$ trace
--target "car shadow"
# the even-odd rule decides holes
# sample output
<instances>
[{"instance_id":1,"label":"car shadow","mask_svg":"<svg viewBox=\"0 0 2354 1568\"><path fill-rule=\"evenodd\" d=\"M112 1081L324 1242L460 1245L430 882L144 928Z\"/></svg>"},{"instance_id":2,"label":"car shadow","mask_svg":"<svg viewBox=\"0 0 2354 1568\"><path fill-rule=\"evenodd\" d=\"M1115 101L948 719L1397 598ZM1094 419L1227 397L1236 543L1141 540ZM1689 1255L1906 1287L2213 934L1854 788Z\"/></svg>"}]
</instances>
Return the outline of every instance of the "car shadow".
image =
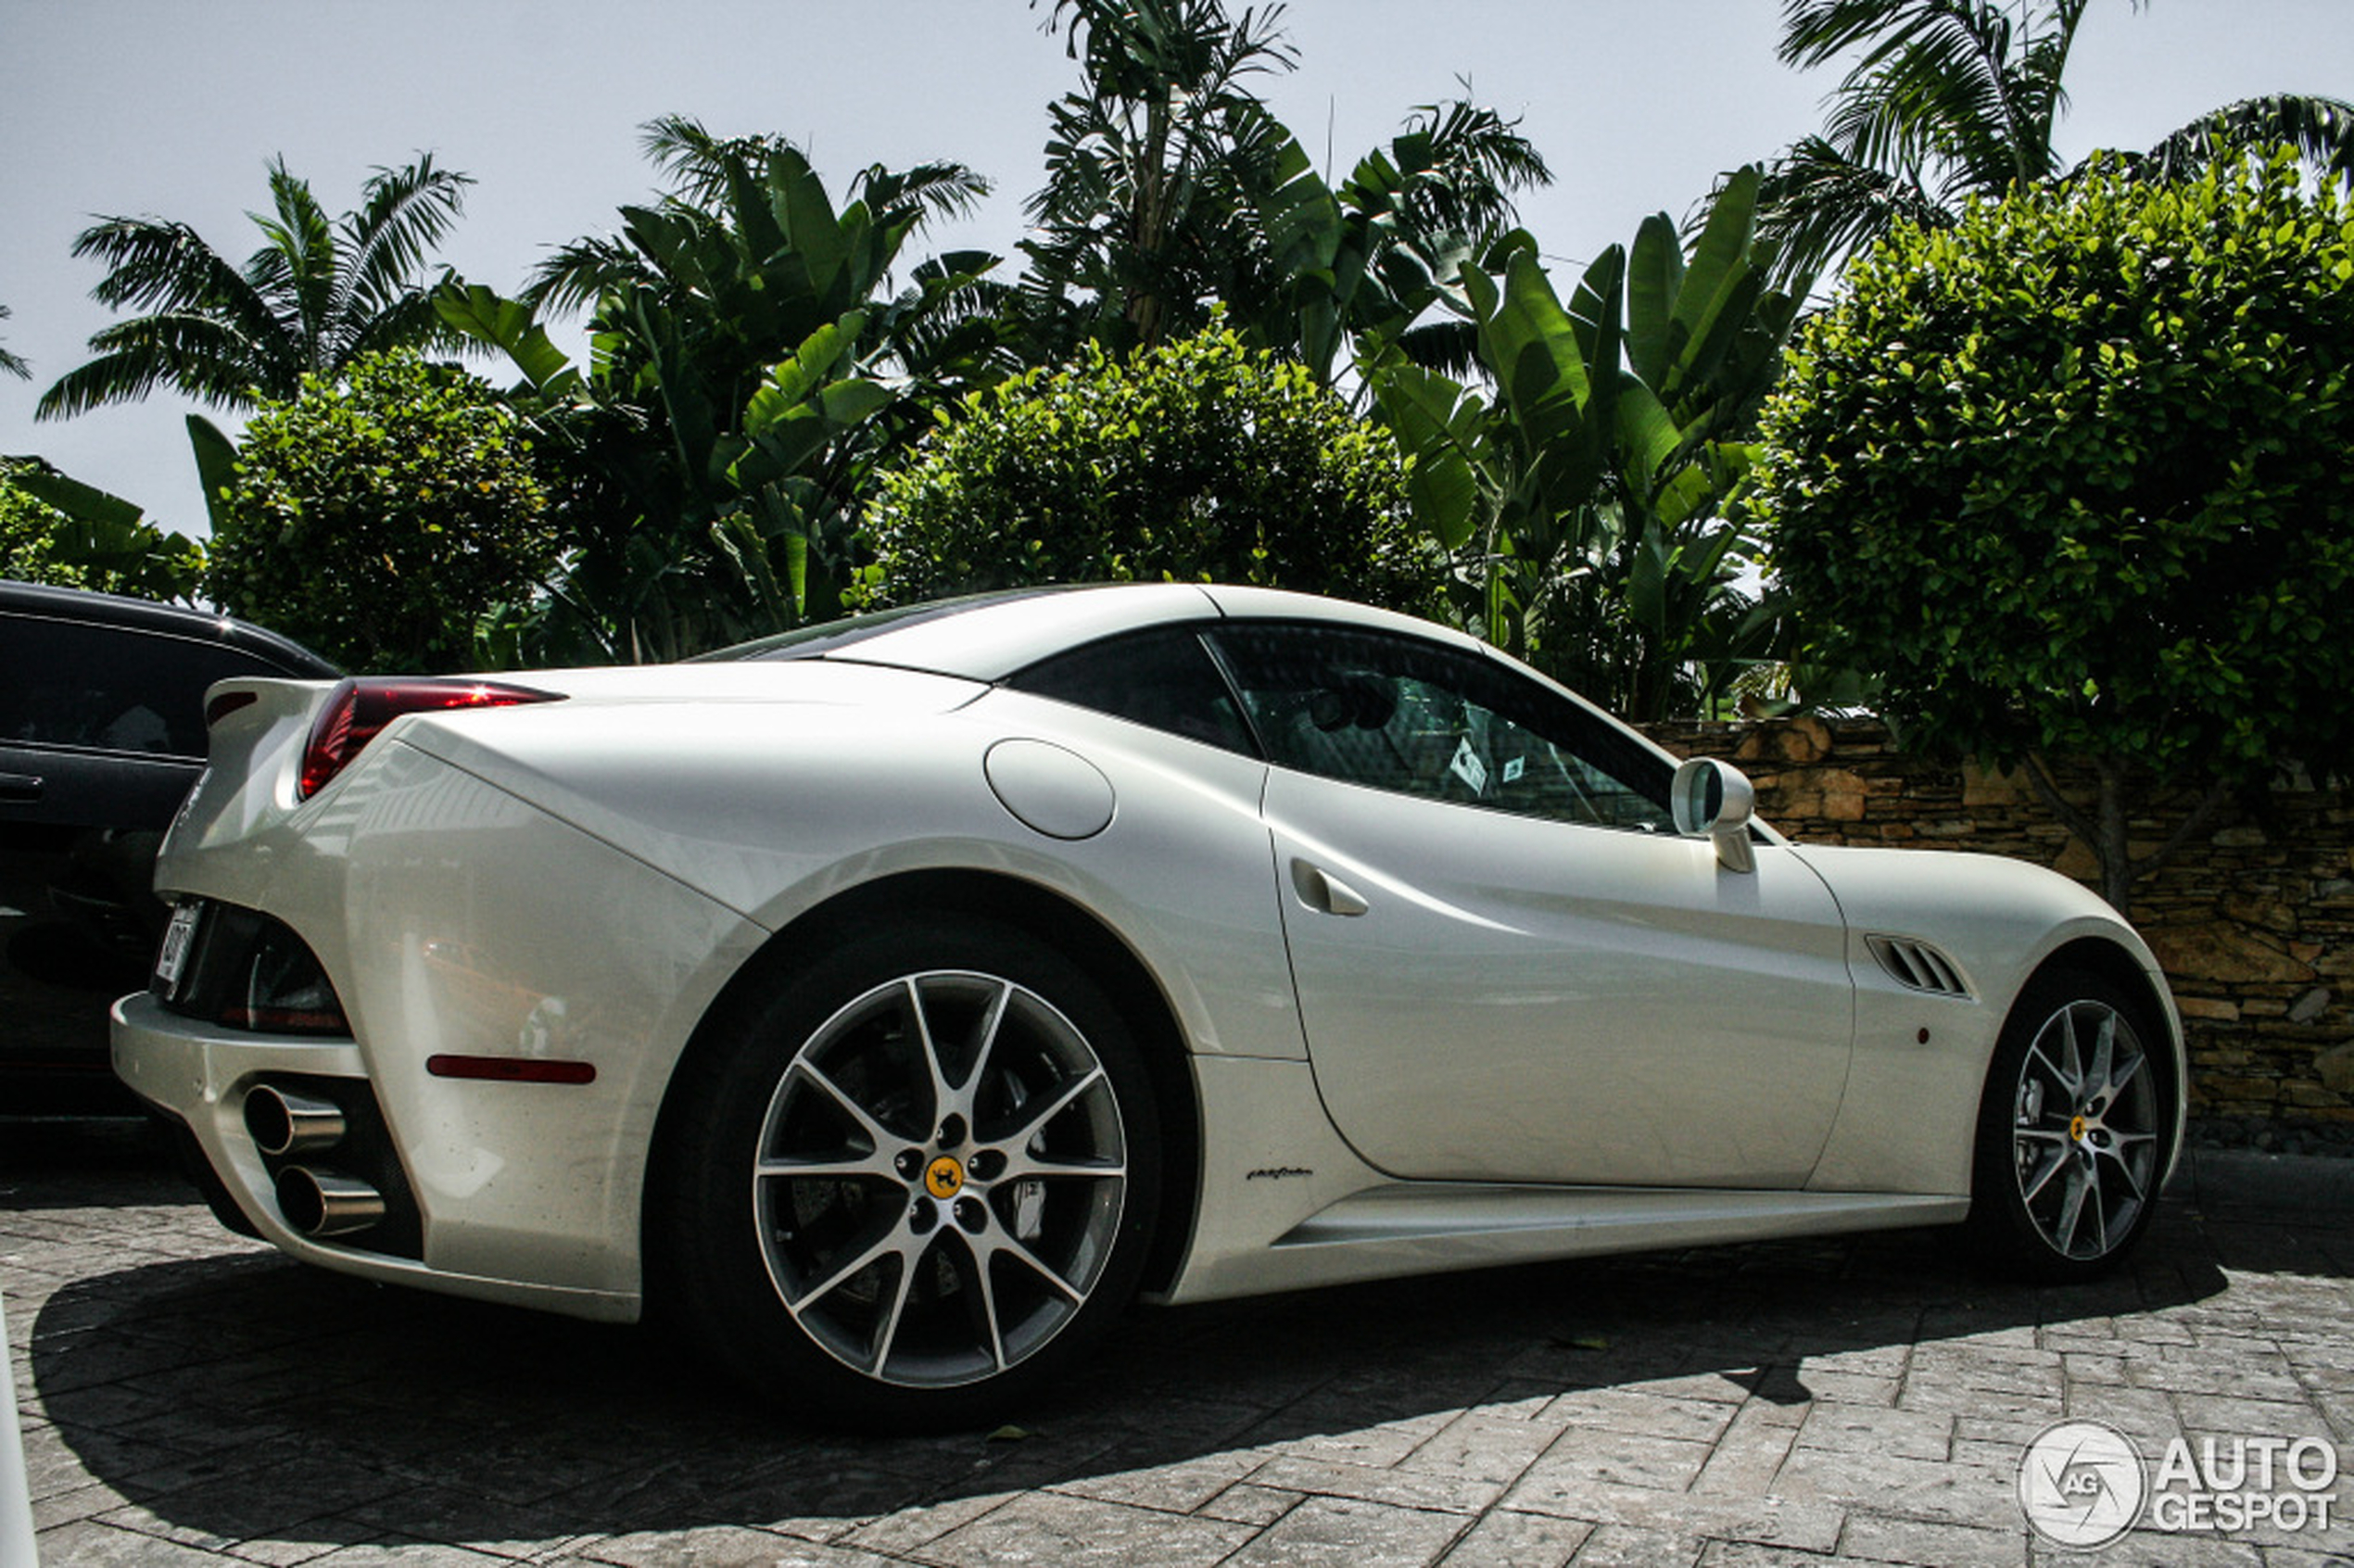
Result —
<instances>
[{"instance_id":1,"label":"car shadow","mask_svg":"<svg viewBox=\"0 0 2354 1568\"><path fill-rule=\"evenodd\" d=\"M1465 1408L1525 1415L1557 1396L1639 1385L1803 1406L1816 1388L1918 1345L2197 1303L2224 1291L2223 1269L2268 1266L2227 1246L2269 1246L2301 1271L2346 1276L2345 1258L2284 1232L2269 1243L2224 1243L2187 1204L2169 1202L2132 1268L2094 1285L2056 1290L1990 1282L1961 1260L1951 1231L1777 1243L1521 1267L1183 1308L1135 1309L1069 1383L995 1431L895 1440L816 1432L754 1404L647 1333L355 1282L226 1238L220 1255L124 1263L63 1284L39 1305L31 1334L35 1491L42 1492L40 1452L103 1486L137 1527L193 1540L546 1542L608 1534L758 1524L828 1539L885 1515L948 1521L968 1501L1047 1486L1189 1510L1262 1463L1273 1451L1384 1464Z\"/></svg>"}]
</instances>

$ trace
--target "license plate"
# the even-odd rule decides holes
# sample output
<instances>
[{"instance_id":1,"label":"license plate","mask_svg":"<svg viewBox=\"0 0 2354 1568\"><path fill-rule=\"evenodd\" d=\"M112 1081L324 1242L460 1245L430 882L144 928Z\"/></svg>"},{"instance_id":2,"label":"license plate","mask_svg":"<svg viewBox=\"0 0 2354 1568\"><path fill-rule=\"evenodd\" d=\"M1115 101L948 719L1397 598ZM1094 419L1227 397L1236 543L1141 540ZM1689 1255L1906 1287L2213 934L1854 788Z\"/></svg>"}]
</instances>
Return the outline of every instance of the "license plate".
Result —
<instances>
[{"instance_id":1,"label":"license plate","mask_svg":"<svg viewBox=\"0 0 2354 1568\"><path fill-rule=\"evenodd\" d=\"M201 916L202 904L196 901L179 904L174 910L163 938L155 970L156 988L168 997L177 985L187 958Z\"/></svg>"}]
</instances>

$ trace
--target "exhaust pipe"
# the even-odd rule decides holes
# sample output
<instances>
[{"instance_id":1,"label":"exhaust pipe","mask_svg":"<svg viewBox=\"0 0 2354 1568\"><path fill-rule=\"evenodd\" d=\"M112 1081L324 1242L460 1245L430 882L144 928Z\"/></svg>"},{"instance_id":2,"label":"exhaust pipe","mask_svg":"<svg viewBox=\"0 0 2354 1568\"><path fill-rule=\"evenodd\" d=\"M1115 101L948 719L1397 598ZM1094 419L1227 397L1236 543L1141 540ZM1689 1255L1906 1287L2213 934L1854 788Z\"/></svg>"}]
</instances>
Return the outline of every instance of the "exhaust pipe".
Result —
<instances>
[{"instance_id":1,"label":"exhaust pipe","mask_svg":"<svg viewBox=\"0 0 2354 1568\"><path fill-rule=\"evenodd\" d=\"M386 1208L382 1194L366 1182L337 1172L297 1166L285 1167L276 1176L275 1188L280 1211L289 1227L310 1237L328 1237L367 1229L382 1219Z\"/></svg>"},{"instance_id":2,"label":"exhaust pipe","mask_svg":"<svg viewBox=\"0 0 2354 1568\"><path fill-rule=\"evenodd\" d=\"M263 1084L247 1091L242 1110L246 1128L262 1155L273 1157L315 1152L331 1147L343 1138L348 1129L341 1107L331 1101Z\"/></svg>"}]
</instances>

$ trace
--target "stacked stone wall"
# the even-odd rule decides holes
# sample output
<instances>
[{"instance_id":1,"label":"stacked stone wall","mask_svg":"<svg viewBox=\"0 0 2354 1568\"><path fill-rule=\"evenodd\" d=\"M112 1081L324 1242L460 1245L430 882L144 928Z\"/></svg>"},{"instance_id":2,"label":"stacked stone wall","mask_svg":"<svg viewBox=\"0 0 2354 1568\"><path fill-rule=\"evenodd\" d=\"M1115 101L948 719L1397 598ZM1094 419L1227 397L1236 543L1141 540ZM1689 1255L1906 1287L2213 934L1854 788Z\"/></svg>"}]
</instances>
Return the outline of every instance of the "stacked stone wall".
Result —
<instances>
[{"instance_id":1,"label":"stacked stone wall","mask_svg":"<svg viewBox=\"0 0 2354 1568\"><path fill-rule=\"evenodd\" d=\"M2186 1027L2193 1068L2191 1112L2208 1120L2309 1128L2338 1137L2354 1134L2354 802L2346 790L2291 784L2274 790L2257 810L2235 806L2195 835L2165 867L2136 883L2132 916L2168 972ZM1658 725L1649 733L1679 754L1719 756L1740 767L1757 786L1760 815L1797 841L1961 849L2028 859L2097 887L2095 857L2044 808L2022 776L1905 755L1879 723L1807 718L1755 723ZM2137 855L2157 847L2188 811L2188 800L2142 801L2131 826ZM2056 766L2061 793L2089 806L2096 792L2089 767Z\"/></svg>"}]
</instances>

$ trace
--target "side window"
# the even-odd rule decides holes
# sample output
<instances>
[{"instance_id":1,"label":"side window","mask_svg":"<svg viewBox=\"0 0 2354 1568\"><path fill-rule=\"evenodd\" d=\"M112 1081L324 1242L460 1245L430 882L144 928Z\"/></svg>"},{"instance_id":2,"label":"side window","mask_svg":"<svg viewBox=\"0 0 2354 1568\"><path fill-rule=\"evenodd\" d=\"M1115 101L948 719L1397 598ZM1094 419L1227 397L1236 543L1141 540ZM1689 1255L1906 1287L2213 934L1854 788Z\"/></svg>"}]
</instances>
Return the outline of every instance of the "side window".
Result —
<instances>
[{"instance_id":1,"label":"side window","mask_svg":"<svg viewBox=\"0 0 2354 1568\"><path fill-rule=\"evenodd\" d=\"M235 676L281 674L276 668L232 647L129 628L6 614L0 625L0 742L66 747L197 759L205 755L204 692L213 681Z\"/></svg>"},{"instance_id":2,"label":"side window","mask_svg":"<svg viewBox=\"0 0 2354 1568\"><path fill-rule=\"evenodd\" d=\"M1059 700L1246 754L1257 754L1248 730L1227 686L1193 627L1176 626L1114 637L1050 658L1012 677L1006 684L1019 690Z\"/></svg>"},{"instance_id":3,"label":"side window","mask_svg":"<svg viewBox=\"0 0 2354 1568\"><path fill-rule=\"evenodd\" d=\"M1312 624L1219 627L1209 638L1240 690L1271 760L1281 765L1398 793L1587 825L1672 833L1666 800L1673 768L1616 727L1496 661L1436 643Z\"/></svg>"}]
</instances>

